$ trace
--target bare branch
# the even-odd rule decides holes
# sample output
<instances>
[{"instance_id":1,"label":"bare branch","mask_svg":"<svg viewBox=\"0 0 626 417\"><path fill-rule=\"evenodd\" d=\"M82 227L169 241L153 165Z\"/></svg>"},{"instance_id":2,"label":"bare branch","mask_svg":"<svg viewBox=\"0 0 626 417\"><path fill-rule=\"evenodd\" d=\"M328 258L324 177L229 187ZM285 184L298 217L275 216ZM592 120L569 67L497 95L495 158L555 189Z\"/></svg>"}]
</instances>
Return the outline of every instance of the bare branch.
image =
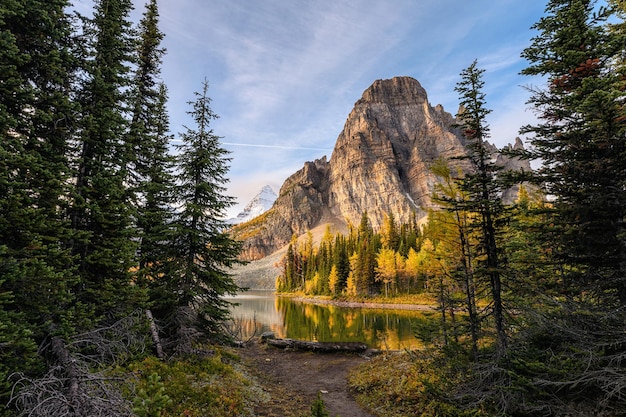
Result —
<instances>
[{"instance_id":1,"label":"bare branch","mask_svg":"<svg viewBox=\"0 0 626 417\"><path fill-rule=\"evenodd\" d=\"M138 331L138 326L144 319L140 312L137 312L111 325L78 335L67 342L57 336L53 337L38 350L51 361L48 372L40 378L31 378L21 374L14 374L11 378L14 382L10 401L19 412L19 416L40 417L48 416L67 417L90 416L97 417L132 416L131 404L121 395L121 384L128 386L128 381L108 375L98 370L127 358L132 352L143 351L145 347L145 336Z\"/></svg>"}]
</instances>

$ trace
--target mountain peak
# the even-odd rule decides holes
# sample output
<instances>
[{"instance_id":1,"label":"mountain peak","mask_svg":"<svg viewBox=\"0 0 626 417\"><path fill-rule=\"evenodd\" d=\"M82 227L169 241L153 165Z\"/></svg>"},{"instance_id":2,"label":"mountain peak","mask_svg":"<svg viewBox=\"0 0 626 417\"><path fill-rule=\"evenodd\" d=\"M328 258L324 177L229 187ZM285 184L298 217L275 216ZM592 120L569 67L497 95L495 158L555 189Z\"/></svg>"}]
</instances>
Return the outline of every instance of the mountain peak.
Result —
<instances>
[{"instance_id":1,"label":"mountain peak","mask_svg":"<svg viewBox=\"0 0 626 417\"><path fill-rule=\"evenodd\" d=\"M403 76L387 79L376 80L369 88L365 90L361 98L356 105L367 103L377 103L400 104L408 105L410 104L427 102L427 93L418 81L411 77Z\"/></svg>"},{"instance_id":2,"label":"mountain peak","mask_svg":"<svg viewBox=\"0 0 626 417\"><path fill-rule=\"evenodd\" d=\"M227 222L231 224L237 224L246 222L262 214L271 208L278 197L270 185L265 185L236 217L228 220Z\"/></svg>"},{"instance_id":3,"label":"mountain peak","mask_svg":"<svg viewBox=\"0 0 626 417\"><path fill-rule=\"evenodd\" d=\"M418 81L410 77L397 77L390 79L375 81L355 104L339 134L330 161L325 158L305 163L302 169L288 177L281 188L280 195L261 224L246 224L234 229L236 236L245 236L242 257L249 260L261 258L288 244L293 235L299 236L330 222L338 230L357 224L366 211L373 229L379 229L388 213L393 213L397 223L408 223L414 216L419 219L425 217L429 209L437 207L431 198L439 180L429 169L436 160L443 158L460 170L468 172L470 168L467 161L461 158L468 154L463 139L454 126L455 118L439 105L434 107L429 104L426 92Z\"/></svg>"}]
</instances>

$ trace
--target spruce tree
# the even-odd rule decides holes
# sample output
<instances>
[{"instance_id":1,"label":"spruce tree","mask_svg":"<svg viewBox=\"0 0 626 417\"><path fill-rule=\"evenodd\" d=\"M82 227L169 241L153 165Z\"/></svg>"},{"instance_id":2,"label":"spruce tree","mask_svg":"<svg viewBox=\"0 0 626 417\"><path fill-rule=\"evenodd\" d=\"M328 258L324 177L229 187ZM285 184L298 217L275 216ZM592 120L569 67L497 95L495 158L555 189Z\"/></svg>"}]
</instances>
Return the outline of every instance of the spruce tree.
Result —
<instances>
[{"instance_id":1,"label":"spruce tree","mask_svg":"<svg viewBox=\"0 0 626 417\"><path fill-rule=\"evenodd\" d=\"M353 270L356 291L357 295L363 295L367 296L371 294L373 290L375 279L375 268L376 262L375 255L377 248L374 232L371 226L366 212L364 212L361 218L357 234L357 244L356 248L357 260L356 266Z\"/></svg>"},{"instance_id":2,"label":"spruce tree","mask_svg":"<svg viewBox=\"0 0 626 417\"><path fill-rule=\"evenodd\" d=\"M626 305L626 234L624 222L626 202L626 148L623 75L621 71L625 34L622 30L608 31L606 24L612 9L596 8L596 2L591 0L553 0L548 3L546 14L533 26L539 33L522 55L531 63L522 74L546 76L546 87L532 90L530 102L537 110L540 120L539 124L525 127L523 131L532 133L533 156L543 162L536 182L545 185L546 195L554 196L553 208L548 225L557 228L558 234L546 234L557 238L549 244L557 250L555 258L571 271L570 278L576 282L575 293L600 295L604 302L616 301L622 306Z\"/></svg>"},{"instance_id":3,"label":"spruce tree","mask_svg":"<svg viewBox=\"0 0 626 417\"><path fill-rule=\"evenodd\" d=\"M210 107L211 100L208 95L208 82L204 81L200 94L196 92L196 100L189 103L193 108L188 113L193 119L196 128L188 128L179 136L183 144L177 146L179 153L177 158L178 168L176 195L180 201L173 225L174 233L168 258L169 269L161 280L165 298L161 299L155 308L163 322L168 324L169 336L175 339L177 352L188 352L199 337L220 337L222 322L229 316L228 303L222 296L234 293L239 289L226 269L236 263L240 248L240 243L232 239L228 233L224 218L225 210L233 204L233 198L224 195L228 162L227 151L222 148L210 125L211 121L217 117Z\"/></svg>"},{"instance_id":4,"label":"spruce tree","mask_svg":"<svg viewBox=\"0 0 626 417\"><path fill-rule=\"evenodd\" d=\"M172 137L169 133L169 117L165 106L167 98L167 90L164 84L159 84L159 100L154 110L151 128L153 129L150 158L146 160L143 171L143 182L140 188L141 192L136 199L136 219L140 237L139 254L139 275L144 278L157 276L166 261L167 246L170 241L171 224L173 217L173 205L175 201L174 158L169 152L168 144Z\"/></svg>"},{"instance_id":5,"label":"spruce tree","mask_svg":"<svg viewBox=\"0 0 626 417\"><path fill-rule=\"evenodd\" d=\"M5 2L0 9L0 196L0 313L3 330L0 374L20 371L30 373L43 369L38 361L36 347L50 334L67 334L73 331L74 301L71 290L75 282L74 271L66 243L70 236L65 207L69 181L68 151L73 117L75 110L70 98L74 61L71 55L71 23L66 13L67 1ZM0 401L7 402L6 379L1 378Z\"/></svg>"},{"instance_id":6,"label":"spruce tree","mask_svg":"<svg viewBox=\"0 0 626 417\"><path fill-rule=\"evenodd\" d=\"M129 158L124 140L128 125L125 115L128 109L127 95L125 91L129 86L129 66L132 59L133 45L131 38L132 33L128 17L132 7L130 0L101 0L95 3L95 16L87 21L83 29L88 55L84 63L84 71L78 98L82 107L80 128L77 139L79 149L71 221L77 236L72 243L72 249L78 258L81 283L79 287L81 303L93 307L95 320L108 315L117 316L135 308L140 301L137 286L131 285L131 268L135 267L136 235L131 219L129 195L125 182Z\"/></svg>"},{"instance_id":7,"label":"spruce tree","mask_svg":"<svg viewBox=\"0 0 626 417\"><path fill-rule=\"evenodd\" d=\"M125 144L128 152L127 183L130 187L134 216L139 235L139 251L138 270L139 282L143 285L148 285L157 276L165 261L166 250L169 240L168 233L172 219L174 178L173 173L174 158L169 153L168 145L172 138L169 132L169 117L167 111L167 87L159 81L162 58L165 51L159 46L164 36L158 28L159 16L156 0L152 0L146 7L143 17L139 24L136 58L136 69L133 75L130 106L132 110L131 120Z\"/></svg>"},{"instance_id":8,"label":"spruce tree","mask_svg":"<svg viewBox=\"0 0 626 417\"><path fill-rule=\"evenodd\" d=\"M338 278L336 292L340 293L344 291L347 285L347 281L350 274L350 264L346 240L344 236L338 234L336 238L336 242L334 246L333 266L336 267Z\"/></svg>"},{"instance_id":9,"label":"spruce tree","mask_svg":"<svg viewBox=\"0 0 626 417\"><path fill-rule=\"evenodd\" d=\"M328 281L333 262L333 255L334 251L333 244L334 237L331 233L330 225L327 225L323 236L322 237L316 256L316 267L323 282Z\"/></svg>"},{"instance_id":10,"label":"spruce tree","mask_svg":"<svg viewBox=\"0 0 626 417\"><path fill-rule=\"evenodd\" d=\"M64 286L71 273L70 259L64 248L68 235L68 225L64 217L69 178L68 154L71 128L70 121L75 110L70 100L70 87L74 61L70 54L70 23L65 13L66 1L8 4L14 8L2 9L2 39L7 42L2 53L6 79L2 80L0 114L1 125L0 162L2 199L0 203L0 245L7 245L6 255L25 266L29 263L49 272L25 276L16 285L27 285L41 288L51 286L48 290L54 292ZM18 293L21 305L35 309L53 306L61 300L38 300L29 295Z\"/></svg>"},{"instance_id":11,"label":"spruce tree","mask_svg":"<svg viewBox=\"0 0 626 417\"><path fill-rule=\"evenodd\" d=\"M295 276L296 272L295 261L295 252L293 244L290 242L287 249L287 252L284 259L284 269L282 277L282 286L277 290L282 291L290 291L296 288L296 281Z\"/></svg>"},{"instance_id":12,"label":"spruce tree","mask_svg":"<svg viewBox=\"0 0 626 417\"><path fill-rule=\"evenodd\" d=\"M626 383L621 364L625 347L623 306L626 300L624 288L624 232L625 154L623 77L620 73L623 54L624 36L618 32L607 30L612 11L591 0L549 0L545 15L533 27L538 33L522 54L530 63L523 74L543 76L544 86L531 89L530 103L536 110L539 120L537 124L524 127L523 132L532 133L530 156L541 160L542 164L535 177L536 183L543 188L547 202L538 205L538 217L532 204L526 204L527 213L520 212L519 221L533 221L524 225L526 233L531 227L532 235L512 236L508 243L539 247L531 258L533 285L556 282L554 276L563 276L559 285L542 292L542 305L532 310L527 308L524 315L528 327L514 336L522 348L517 353L525 363L533 363L516 370L527 381L541 380L542 390L533 399L533 412L552 412L579 403L583 392L588 415L612 414L625 408L621 389ZM525 398L516 404L522 411L531 401ZM520 251L511 260L517 263L525 253ZM545 259L553 261L552 271L545 267Z\"/></svg>"}]
</instances>

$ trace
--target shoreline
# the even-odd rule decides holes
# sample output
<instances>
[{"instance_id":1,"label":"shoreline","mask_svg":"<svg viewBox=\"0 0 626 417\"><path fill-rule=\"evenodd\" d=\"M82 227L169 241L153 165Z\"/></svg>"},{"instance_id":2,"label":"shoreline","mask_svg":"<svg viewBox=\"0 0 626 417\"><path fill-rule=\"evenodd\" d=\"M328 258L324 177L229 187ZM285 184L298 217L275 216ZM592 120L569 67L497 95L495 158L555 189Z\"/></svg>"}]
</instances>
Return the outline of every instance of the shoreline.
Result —
<instances>
[{"instance_id":1,"label":"shoreline","mask_svg":"<svg viewBox=\"0 0 626 417\"><path fill-rule=\"evenodd\" d=\"M340 307L353 308L381 309L398 310L421 311L435 311L436 307L431 305L421 304L408 304L386 303L369 302L349 301L344 301L324 299L306 297L294 295L280 294L276 293L276 296L289 297L296 301L306 303L322 305L331 305Z\"/></svg>"}]
</instances>

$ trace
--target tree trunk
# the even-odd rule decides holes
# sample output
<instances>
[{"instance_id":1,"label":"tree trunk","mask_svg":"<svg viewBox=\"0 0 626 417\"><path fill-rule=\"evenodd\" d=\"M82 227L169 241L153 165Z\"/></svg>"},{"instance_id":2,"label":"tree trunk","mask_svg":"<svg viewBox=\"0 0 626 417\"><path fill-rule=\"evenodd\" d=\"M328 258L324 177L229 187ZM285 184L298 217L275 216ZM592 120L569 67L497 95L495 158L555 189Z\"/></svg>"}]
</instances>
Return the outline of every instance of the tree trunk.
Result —
<instances>
[{"instance_id":1,"label":"tree trunk","mask_svg":"<svg viewBox=\"0 0 626 417\"><path fill-rule=\"evenodd\" d=\"M147 319L149 323L150 331L153 342L156 352L156 356L161 360L165 358L165 357L160 339L157 326L154 319L150 309L147 309L145 313Z\"/></svg>"},{"instance_id":2,"label":"tree trunk","mask_svg":"<svg viewBox=\"0 0 626 417\"><path fill-rule=\"evenodd\" d=\"M327 353L338 352L361 353L368 349L367 344L356 342L318 342L304 341L289 339L267 339L266 342L269 345L280 348L288 348Z\"/></svg>"},{"instance_id":3,"label":"tree trunk","mask_svg":"<svg viewBox=\"0 0 626 417\"><path fill-rule=\"evenodd\" d=\"M498 342L498 353L503 356L507 355L508 346L507 337L504 320L504 310L502 298L502 291L501 278L499 270L500 266L498 258L498 253L493 222L490 211L486 210L484 217L484 223L483 227L484 233L484 238L486 245L487 265L489 269L490 280L493 303L493 311Z\"/></svg>"},{"instance_id":4,"label":"tree trunk","mask_svg":"<svg viewBox=\"0 0 626 417\"><path fill-rule=\"evenodd\" d=\"M465 281L465 288L467 300L467 308L469 316L470 331L472 343L472 356L475 361L478 357L478 345L479 321L476 305L475 286L473 272L471 249L465 232L466 228L466 217L462 219L458 210L455 210L456 217L461 249L463 260L463 270Z\"/></svg>"},{"instance_id":5,"label":"tree trunk","mask_svg":"<svg viewBox=\"0 0 626 417\"><path fill-rule=\"evenodd\" d=\"M71 356L63 340L59 337L53 337L51 344L51 348L52 352L57 358L59 365L65 370L65 374L67 378L67 398L69 407L77 416L82 415L81 407L81 403L79 399L79 372L75 361Z\"/></svg>"}]
</instances>

